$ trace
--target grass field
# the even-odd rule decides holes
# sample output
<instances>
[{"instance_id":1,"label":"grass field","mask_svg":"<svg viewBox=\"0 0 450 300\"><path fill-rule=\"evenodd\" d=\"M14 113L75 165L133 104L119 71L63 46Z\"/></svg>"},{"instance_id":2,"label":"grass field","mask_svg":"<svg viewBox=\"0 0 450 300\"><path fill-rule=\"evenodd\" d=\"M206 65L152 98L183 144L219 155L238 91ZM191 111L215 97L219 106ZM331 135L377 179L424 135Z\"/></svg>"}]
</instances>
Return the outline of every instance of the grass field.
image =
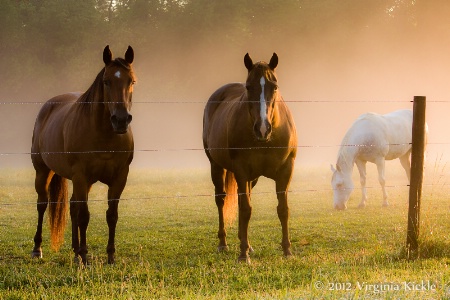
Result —
<instances>
[{"instance_id":1,"label":"grass field","mask_svg":"<svg viewBox=\"0 0 450 300\"><path fill-rule=\"evenodd\" d=\"M394 171L388 180L391 207L381 208L381 192L372 169L369 169L369 201L366 209L356 209L361 192L355 188L347 211L339 212L332 209L329 169L297 169L291 188L289 199L291 211L290 227L294 258L283 259L281 247L281 231L276 212L277 201L273 193L274 183L263 178L255 188L252 199L253 213L250 225L250 241L255 250L251 257L252 263L248 265L236 262L239 251L236 223L228 231L229 253L217 253L217 212L212 194L213 189L207 170L132 170L119 207L119 220L116 238L116 265L106 265L107 226L105 217L106 205L106 187L100 184L95 185L90 196L91 221L88 229L89 265L84 267L74 263L70 245L70 229L66 229L65 242L59 253L51 252L47 223L44 229L44 258L40 260L30 258L37 217L33 184L33 172L29 170L0 170L0 299L300 299L435 299L450 298L450 188L443 176L444 170L431 166L427 171L422 200L420 258L412 261L405 259L404 247L406 238L408 189L405 177L400 171Z\"/></svg>"}]
</instances>

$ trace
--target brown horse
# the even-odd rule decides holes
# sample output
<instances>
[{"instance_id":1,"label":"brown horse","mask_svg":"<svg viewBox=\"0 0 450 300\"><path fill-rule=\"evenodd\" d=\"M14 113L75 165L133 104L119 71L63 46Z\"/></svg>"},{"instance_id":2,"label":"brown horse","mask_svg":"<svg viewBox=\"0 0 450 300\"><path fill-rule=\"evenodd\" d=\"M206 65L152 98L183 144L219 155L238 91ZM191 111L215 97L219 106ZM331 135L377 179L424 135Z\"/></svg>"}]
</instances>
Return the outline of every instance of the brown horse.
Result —
<instances>
[{"instance_id":1,"label":"brown horse","mask_svg":"<svg viewBox=\"0 0 450 300\"><path fill-rule=\"evenodd\" d=\"M238 191L240 255L238 260L250 262L249 252L253 251L248 240L248 226L252 210L250 202L251 191L260 176L264 176L273 179L276 183L276 190L278 201L277 211L282 227L282 246L285 256L291 256L288 225L289 211L287 200L287 192L292 176L297 147L297 141L295 125L290 112L282 98L278 89L277 77L274 71L278 63L278 56L274 53L269 63L262 62L254 63L247 52L244 58L245 65L248 70L248 76L245 84L237 83L228 84L215 91L209 99L204 111L203 124L203 140L205 151L211 165L211 175L215 190L215 199L219 214L219 251L228 249L226 238L225 224L230 217L228 207L235 195L236 185Z\"/></svg>"},{"instance_id":2,"label":"brown horse","mask_svg":"<svg viewBox=\"0 0 450 300\"><path fill-rule=\"evenodd\" d=\"M80 256L82 261L86 265L87 253L86 233L90 217L87 201L91 186L98 181L108 185L108 208L106 215L109 231L107 250L109 263L114 263L115 243L115 230L118 218L118 207L119 199L126 183L134 147L133 136L129 124L132 119L130 112L133 87L135 79L131 64L134 58L133 49L129 46L125 54L125 59L117 58L113 60L109 46L105 46L103 54L104 67L97 76L90 88L83 94L70 93L57 96L49 100L41 109L36 120L32 138L31 157L36 172L35 187L37 194L38 225L34 239L35 245L32 253L32 257L42 257L42 228L44 214L49 204L49 214L52 248L57 251L63 240L67 202L67 178L73 182L73 192L70 202L70 213L72 224L72 245L76 260Z\"/></svg>"}]
</instances>

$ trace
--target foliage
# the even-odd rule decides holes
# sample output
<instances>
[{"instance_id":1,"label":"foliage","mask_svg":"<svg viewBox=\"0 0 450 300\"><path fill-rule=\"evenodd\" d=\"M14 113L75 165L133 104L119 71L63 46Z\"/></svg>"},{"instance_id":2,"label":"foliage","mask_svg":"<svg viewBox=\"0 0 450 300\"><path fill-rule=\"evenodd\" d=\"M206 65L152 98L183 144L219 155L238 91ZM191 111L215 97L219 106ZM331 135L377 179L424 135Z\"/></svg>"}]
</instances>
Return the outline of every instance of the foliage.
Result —
<instances>
[{"instance_id":1,"label":"foliage","mask_svg":"<svg viewBox=\"0 0 450 300\"><path fill-rule=\"evenodd\" d=\"M399 24L403 33L421 25L422 17L430 12L430 1L383 0L370 2L355 0L338 1L334 0L319 1L299 0L270 1L266 0L252 1L233 0L223 1L195 0L168 0L164 1L136 0L88 0L84 1L68 0L21 1L5 0L0 3L0 65L9 72L3 72L0 97L34 101L67 91L84 90L101 64L99 57L105 44L119 45L123 48L132 43L140 57L151 57L146 65L165 78L160 80L167 83L171 73L173 79L174 74L170 70L180 63L187 63L186 67L191 68L195 62L189 63L189 58L196 52L216 45L217 57L235 51L241 55L250 44L265 46L288 42L292 48L323 36L332 29L341 28L349 36L368 29L375 30L389 26L385 32L397 36ZM27 99L30 95L30 90L34 90L32 99Z\"/></svg>"}]
</instances>

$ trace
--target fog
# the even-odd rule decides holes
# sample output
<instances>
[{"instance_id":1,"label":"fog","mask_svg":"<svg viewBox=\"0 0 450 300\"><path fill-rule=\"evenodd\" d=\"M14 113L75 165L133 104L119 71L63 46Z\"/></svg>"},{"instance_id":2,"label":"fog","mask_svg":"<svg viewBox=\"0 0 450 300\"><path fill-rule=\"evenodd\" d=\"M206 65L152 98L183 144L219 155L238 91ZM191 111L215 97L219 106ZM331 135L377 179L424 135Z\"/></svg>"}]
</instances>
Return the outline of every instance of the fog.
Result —
<instances>
[{"instance_id":1,"label":"fog","mask_svg":"<svg viewBox=\"0 0 450 300\"><path fill-rule=\"evenodd\" d=\"M269 60L274 51L280 56L277 71L281 93L292 111L297 128L299 147L296 163L298 169L307 166L327 166L335 161L340 142L346 131L358 115L368 112L386 113L397 109L412 108L413 96L427 96L427 120L429 127L427 159L444 165L450 158L450 119L447 115L450 110L450 94L448 80L450 76L450 21L445 17L449 4L443 10L440 3L422 15L417 30L394 30L388 26L376 26L375 21L365 20L360 30L352 30L339 16L331 20L329 24L308 35L296 35L292 31L285 35L278 33L276 38L264 39L264 32L254 33L259 37L235 45L219 37L228 33L226 28L215 32L215 37L193 35L184 38L192 40L180 47L175 43L164 43L156 40L154 48L139 48L139 41L131 38L126 41L108 41L104 38L98 40L98 49L91 49L92 53L89 63L94 69L79 75L85 83L75 87L66 82L59 84L57 75L54 82L54 93L36 94L28 87L30 94L22 99L4 99L0 105L0 164L1 168L16 167L32 168L29 155L32 131L39 104L13 104L4 102L42 102L57 94L72 91L85 91L102 67L102 52L104 45L109 44L115 56L122 56L129 43L136 49L134 67L138 79L133 95L132 124L135 140L136 155L132 164L132 168L206 168L210 165L202 149L202 117L204 105L210 95L224 83L245 81L247 72L243 63L243 56L248 52L254 61ZM374 20L379 20L378 15L374 15Z\"/></svg>"}]
</instances>

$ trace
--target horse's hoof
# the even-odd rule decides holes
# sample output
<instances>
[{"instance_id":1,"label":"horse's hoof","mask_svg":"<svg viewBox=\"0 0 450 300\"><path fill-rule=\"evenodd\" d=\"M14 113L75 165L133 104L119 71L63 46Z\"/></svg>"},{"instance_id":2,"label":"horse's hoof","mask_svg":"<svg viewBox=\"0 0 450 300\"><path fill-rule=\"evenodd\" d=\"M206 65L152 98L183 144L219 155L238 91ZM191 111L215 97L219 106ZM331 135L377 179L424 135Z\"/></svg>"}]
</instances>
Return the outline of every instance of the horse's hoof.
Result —
<instances>
[{"instance_id":1,"label":"horse's hoof","mask_svg":"<svg viewBox=\"0 0 450 300\"><path fill-rule=\"evenodd\" d=\"M75 255L74 259L74 263L78 265L80 265L80 264L84 266L88 265L87 264L87 259L85 255L83 259L83 256L79 255Z\"/></svg>"},{"instance_id":2,"label":"horse's hoof","mask_svg":"<svg viewBox=\"0 0 450 300\"><path fill-rule=\"evenodd\" d=\"M32 259L33 258L37 258L39 259L43 258L43 254L41 250L33 250L31 254Z\"/></svg>"},{"instance_id":3,"label":"horse's hoof","mask_svg":"<svg viewBox=\"0 0 450 300\"><path fill-rule=\"evenodd\" d=\"M388 207L389 205L389 203L388 202L384 202L382 205L382 207Z\"/></svg>"},{"instance_id":4,"label":"horse's hoof","mask_svg":"<svg viewBox=\"0 0 450 300\"><path fill-rule=\"evenodd\" d=\"M291 249L286 249L288 250L284 250L284 255L286 258L290 258L294 256L293 255L291 251L289 250Z\"/></svg>"},{"instance_id":5,"label":"horse's hoof","mask_svg":"<svg viewBox=\"0 0 450 300\"><path fill-rule=\"evenodd\" d=\"M364 203L360 203L358 206L358 208L362 209L366 207L366 204Z\"/></svg>"},{"instance_id":6,"label":"horse's hoof","mask_svg":"<svg viewBox=\"0 0 450 300\"><path fill-rule=\"evenodd\" d=\"M250 246L249 249L249 253L254 253L255 252L253 248Z\"/></svg>"},{"instance_id":7,"label":"horse's hoof","mask_svg":"<svg viewBox=\"0 0 450 300\"><path fill-rule=\"evenodd\" d=\"M107 263L110 264L110 265L115 263L115 256L113 255L108 255L108 259Z\"/></svg>"},{"instance_id":8,"label":"horse's hoof","mask_svg":"<svg viewBox=\"0 0 450 300\"><path fill-rule=\"evenodd\" d=\"M249 256L248 255L246 256L239 256L237 261L238 263L242 263L251 264L251 261Z\"/></svg>"},{"instance_id":9,"label":"horse's hoof","mask_svg":"<svg viewBox=\"0 0 450 300\"><path fill-rule=\"evenodd\" d=\"M218 246L218 252L227 252L229 249L230 248L226 245L224 246Z\"/></svg>"},{"instance_id":10,"label":"horse's hoof","mask_svg":"<svg viewBox=\"0 0 450 300\"><path fill-rule=\"evenodd\" d=\"M80 256L79 255L75 255L74 259L73 260L74 264L78 264L77 265L81 263L82 261Z\"/></svg>"}]
</instances>

